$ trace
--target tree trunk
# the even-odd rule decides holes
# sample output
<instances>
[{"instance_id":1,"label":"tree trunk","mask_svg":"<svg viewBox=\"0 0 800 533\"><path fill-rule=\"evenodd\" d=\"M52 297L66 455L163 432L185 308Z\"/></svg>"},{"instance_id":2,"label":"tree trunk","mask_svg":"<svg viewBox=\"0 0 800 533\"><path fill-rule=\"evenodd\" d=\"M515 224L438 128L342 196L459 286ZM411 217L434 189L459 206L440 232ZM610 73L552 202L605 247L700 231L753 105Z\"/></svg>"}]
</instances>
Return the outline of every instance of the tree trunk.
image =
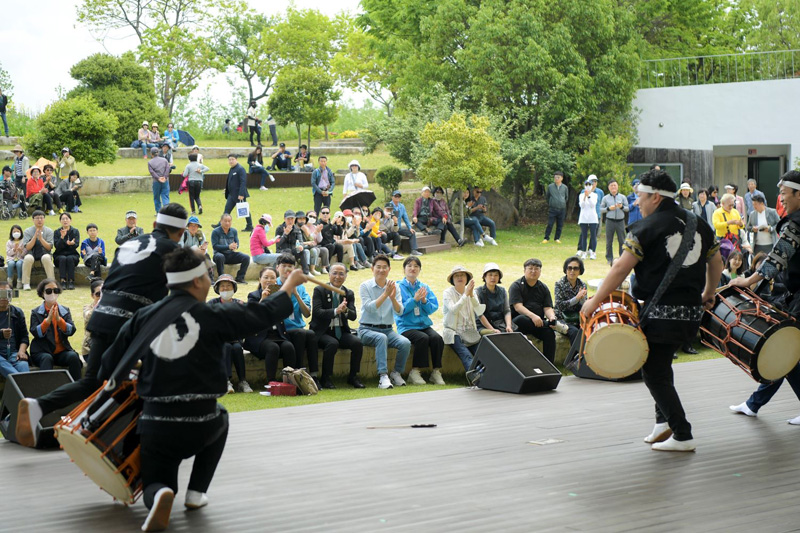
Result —
<instances>
[{"instance_id":1,"label":"tree trunk","mask_svg":"<svg viewBox=\"0 0 800 533\"><path fill-rule=\"evenodd\" d=\"M309 123L307 131L307 145L309 148L309 150L311 145L310 134L311 130L311 126ZM299 151L299 148L298 149Z\"/></svg>"},{"instance_id":2,"label":"tree trunk","mask_svg":"<svg viewBox=\"0 0 800 533\"><path fill-rule=\"evenodd\" d=\"M329 139L327 126L325 123L324 128L324 132L325 140L328 141ZM309 143L310 145L310 142Z\"/></svg>"},{"instance_id":3,"label":"tree trunk","mask_svg":"<svg viewBox=\"0 0 800 533\"><path fill-rule=\"evenodd\" d=\"M521 187L519 183L515 181L514 186L514 206L519 212L520 210L520 191Z\"/></svg>"},{"instance_id":4,"label":"tree trunk","mask_svg":"<svg viewBox=\"0 0 800 533\"><path fill-rule=\"evenodd\" d=\"M296 123L296 128L298 136L298 148L302 143L302 135L300 125L300 123Z\"/></svg>"}]
</instances>

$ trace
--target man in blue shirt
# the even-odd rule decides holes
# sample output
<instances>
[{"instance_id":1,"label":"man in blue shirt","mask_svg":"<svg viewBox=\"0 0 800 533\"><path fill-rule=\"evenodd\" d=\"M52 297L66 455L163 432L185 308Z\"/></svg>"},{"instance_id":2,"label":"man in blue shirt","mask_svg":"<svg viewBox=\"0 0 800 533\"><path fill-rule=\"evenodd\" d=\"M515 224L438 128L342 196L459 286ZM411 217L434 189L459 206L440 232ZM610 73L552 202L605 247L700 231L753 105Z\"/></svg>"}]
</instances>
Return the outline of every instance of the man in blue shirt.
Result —
<instances>
[{"instance_id":1,"label":"man in blue shirt","mask_svg":"<svg viewBox=\"0 0 800 533\"><path fill-rule=\"evenodd\" d=\"M303 353L307 360L308 369L318 388L322 389L319 377L317 339L314 332L305 328L306 324L305 319L311 317L311 298L303 285L298 285L292 293L291 298L293 309L292 314L284 320L287 336L292 343L297 359L297 367L303 367ZM277 284L281 286L295 268L296 262L294 255L285 253L280 255L276 261L276 269L279 276Z\"/></svg>"},{"instance_id":2,"label":"man in blue shirt","mask_svg":"<svg viewBox=\"0 0 800 533\"><path fill-rule=\"evenodd\" d=\"M323 205L330 208L332 196L335 186L335 176L333 172L327 165L327 158L321 155L318 159L319 167L312 172L311 181L314 204L314 211L319 213Z\"/></svg>"},{"instance_id":3,"label":"man in blue shirt","mask_svg":"<svg viewBox=\"0 0 800 533\"><path fill-rule=\"evenodd\" d=\"M375 353L380 389L388 389L406 384L401 375L405 368L411 345L410 341L393 330L394 318L393 313L401 313L402 307L396 298L397 288L394 281L387 279L391 269L389 256L381 254L373 259L372 273L375 277L362 283L359 290L362 303L358 333L363 345L375 347ZM388 374L387 353L388 346L397 349L394 370Z\"/></svg>"},{"instance_id":4,"label":"man in blue shirt","mask_svg":"<svg viewBox=\"0 0 800 533\"><path fill-rule=\"evenodd\" d=\"M21 309L11 305L11 288L8 281L0 281L0 374L4 378L11 374L20 373L29 371L27 352L29 340L24 314Z\"/></svg>"},{"instance_id":5,"label":"man in blue shirt","mask_svg":"<svg viewBox=\"0 0 800 533\"><path fill-rule=\"evenodd\" d=\"M412 251L411 254L417 256L424 255L418 249L415 231L408 216L406 208L401 202L402 193L398 190L395 190L392 195L393 213L397 218L398 230L398 234L409 238ZM405 223L405 229L403 226Z\"/></svg>"},{"instance_id":6,"label":"man in blue shirt","mask_svg":"<svg viewBox=\"0 0 800 533\"><path fill-rule=\"evenodd\" d=\"M753 197L757 195L764 197L764 194L756 188L757 186L756 180L752 178L747 180L747 185L748 191L744 197L746 211L748 216L754 209L753 201Z\"/></svg>"},{"instance_id":7,"label":"man in blue shirt","mask_svg":"<svg viewBox=\"0 0 800 533\"><path fill-rule=\"evenodd\" d=\"M250 257L247 255L238 251L239 245L238 233L236 229L232 227L232 219L230 214L224 213L221 218L219 226L212 231L211 240L213 251L214 251L213 260L216 265L218 274L220 276L225 273L224 268L224 264L241 264L236 277L236 282L240 284L246 284L245 275L250 262Z\"/></svg>"},{"instance_id":8,"label":"man in blue shirt","mask_svg":"<svg viewBox=\"0 0 800 533\"><path fill-rule=\"evenodd\" d=\"M628 203L629 207L628 220L628 225L630 225L637 221L642 219L637 200L638 200L638 195L636 191L636 187L640 184L640 179L634 179L632 183L633 192L627 196Z\"/></svg>"}]
</instances>

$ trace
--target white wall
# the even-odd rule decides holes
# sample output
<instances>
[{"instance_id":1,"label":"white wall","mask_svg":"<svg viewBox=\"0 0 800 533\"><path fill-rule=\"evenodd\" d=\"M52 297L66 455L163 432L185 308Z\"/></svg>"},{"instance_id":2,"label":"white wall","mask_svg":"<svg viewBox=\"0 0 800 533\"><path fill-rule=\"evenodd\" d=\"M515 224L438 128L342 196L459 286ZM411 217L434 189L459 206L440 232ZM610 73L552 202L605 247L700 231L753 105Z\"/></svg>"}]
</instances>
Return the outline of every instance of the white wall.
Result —
<instances>
[{"instance_id":1,"label":"white wall","mask_svg":"<svg viewBox=\"0 0 800 533\"><path fill-rule=\"evenodd\" d=\"M745 150L742 155L747 155L746 146L789 145L787 157L790 166L796 157L800 156L800 79L732 83L639 90L633 105L641 111L638 128L638 146L648 147L711 150L720 145L734 145ZM758 156L762 156L762 150L758 150Z\"/></svg>"}]
</instances>

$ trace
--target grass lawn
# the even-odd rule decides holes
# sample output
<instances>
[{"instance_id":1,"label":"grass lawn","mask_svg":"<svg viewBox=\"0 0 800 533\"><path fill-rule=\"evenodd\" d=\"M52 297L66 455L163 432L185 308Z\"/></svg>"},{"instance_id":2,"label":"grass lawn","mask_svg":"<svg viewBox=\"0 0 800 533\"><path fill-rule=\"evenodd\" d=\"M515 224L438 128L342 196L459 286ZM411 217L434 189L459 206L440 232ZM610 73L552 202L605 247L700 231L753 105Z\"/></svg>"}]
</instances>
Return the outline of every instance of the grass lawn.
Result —
<instances>
[{"instance_id":1,"label":"grass lawn","mask_svg":"<svg viewBox=\"0 0 800 533\"><path fill-rule=\"evenodd\" d=\"M499 246L478 248L468 243L465 247L421 257L423 268L420 279L432 287L439 298L447 287L446 278L455 264L465 265L480 280L484 263L497 262L503 271L505 286L522 275L522 264L527 258L537 257L543 261L542 280L552 289L555 283L563 274L561 270L564 260L574 253L579 234L577 224L566 224L561 243L540 244L544 228L539 224L497 231ZM73 214L73 224L85 239L85 225L90 222L96 223L107 246L107 252L111 258L116 247L114 240L116 229L124 225L124 213L132 208L139 212L139 226L152 228L153 214L152 194L145 193L89 196L84 198L83 213ZM349 399L370 396L434 390L433 386L421 387L406 387L389 391L381 391L374 387L371 376L363 381L370 387L364 391L354 391L342 383L339 390L331 392L327 391L313 398L276 398L237 394L223 400L232 410L243 410ZM292 188L251 191L250 205L254 213L271 213L276 226L280 222L283 212L286 208L309 210L312 200L308 189ZM81 308L91 300L88 287L83 286L74 291L64 291L59 302L71 308L77 331L71 343L79 347L84 331ZM202 194L205 214L200 217L206 236L210 238L211 224L216 222L224 206L223 191L207 191ZM584 281L603 277L609 269L604 260L587 262ZM14 303L28 315L33 307L42 303L33 291L21 293ZM349 272L346 285L358 292L358 285L372 276L370 271ZM716 352L703 348L697 356L681 354L678 363L720 357ZM404 198L407 204L411 203L422 186L420 182L403 182L401 188L409 193ZM393 261L391 275L394 280L402 277L401 262ZM7 236L14 221L2 221L0 225L0 233ZM441 330L443 316L440 310L433 315L434 327ZM453 386L463 385L463 376L451 376L445 380ZM188 196L172 193L171 199L182 203L188 207ZM47 217L46 224L53 229L58 225L56 217ZM249 234L240 234L244 248L248 251ZM233 225L241 231L245 225L244 220L235 220ZM253 289L253 281L239 290L239 294ZM23 221L23 229L30 225L30 221Z\"/></svg>"},{"instance_id":2,"label":"grass lawn","mask_svg":"<svg viewBox=\"0 0 800 533\"><path fill-rule=\"evenodd\" d=\"M148 175L147 162L140 158L119 158L113 163L105 163L92 167L78 164L78 169L84 177L91 176L141 176ZM368 155L356 154L334 155L328 156L328 164L334 171L348 168L348 163L355 158L360 162L362 168L379 168L385 165L393 165L403 168L402 164L395 160L387 152L376 152ZM205 159L204 164L210 168L212 173L228 173L229 167L227 159ZM175 162L177 168L175 172L181 172L189 160L179 160ZM248 148L247 152L243 150L238 153L244 154L239 161L246 168ZM315 158L321 154L311 155Z\"/></svg>"}]
</instances>

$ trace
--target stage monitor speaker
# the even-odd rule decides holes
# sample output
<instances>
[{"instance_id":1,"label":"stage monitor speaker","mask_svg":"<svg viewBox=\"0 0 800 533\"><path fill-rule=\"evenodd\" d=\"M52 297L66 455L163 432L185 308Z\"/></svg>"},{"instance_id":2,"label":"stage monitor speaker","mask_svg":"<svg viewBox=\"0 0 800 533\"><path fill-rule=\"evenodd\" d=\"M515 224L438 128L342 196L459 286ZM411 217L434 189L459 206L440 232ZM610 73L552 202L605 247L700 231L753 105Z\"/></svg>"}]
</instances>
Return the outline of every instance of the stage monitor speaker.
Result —
<instances>
[{"instance_id":1,"label":"stage monitor speaker","mask_svg":"<svg viewBox=\"0 0 800 533\"><path fill-rule=\"evenodd\" d=\"M484 336L480 341L469 372L480 377L474 384L484 389L515 393L526 393L556 389L561 378L561 372L521 333L501 333Z\"/></svg>"},{"instance_id":2,"label":"stage monitor speaker","mask_svg":"<svg viewBox=\"0 0 800 533\"><path fill-rule=\"evenodd\" d=\"M5 438L13 442L18 442L15 435L18 405L22 398L35 398L43 395L73 380L66 370L60 370L40 371L12 374L7 377L0 407L0 431ZM58 443L54 436L53 425L74 408L77 403L63 409L50 413L43 417L36 429L37 435L37 448L49 448L58 447Z\"/></svg>"}]
</instances>

